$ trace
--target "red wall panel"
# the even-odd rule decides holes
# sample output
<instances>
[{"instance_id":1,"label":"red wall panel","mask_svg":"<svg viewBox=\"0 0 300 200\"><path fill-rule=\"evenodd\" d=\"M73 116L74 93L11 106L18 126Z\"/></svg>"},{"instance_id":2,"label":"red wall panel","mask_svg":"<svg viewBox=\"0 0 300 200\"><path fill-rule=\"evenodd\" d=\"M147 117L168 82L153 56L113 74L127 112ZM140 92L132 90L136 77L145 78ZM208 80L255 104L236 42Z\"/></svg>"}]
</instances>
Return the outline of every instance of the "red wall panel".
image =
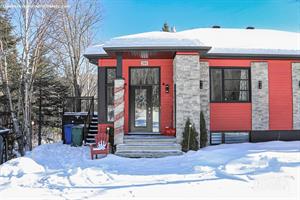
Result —
<instances>
[{"instance_id":1,"label":"red wall panel","mask_svg":"<svg viewBox=\"0 0 300 200\"><path fill-rule=\"evenodd\" d=\"M210 121L211 131L244 131L251 130L251 108L251 103L211 103L210 106Z\"/></svg>"},{"instance_id":2,"label":"red wall panel","mask_svg":"<svg viewBox=\"0 0 300 200\"><path fill-rule=\"evenodd\" d=\"M284 61L274 60L268 62L269 70L269 110L270 118L269 116L270 124L270 130L292 130L292 125L293 121L292 116L293 103L292 96L292 82L291 61Z\"/></svg>"},{"instance_id":3,"label":"red wall panel","mask_svg":"<svg viewBox=\"0 0 300 200\"><path fill-rule=\"evenodd\" d=\"M201 61L205 61L209 62L209 66L214 67L214 66L217 67L250 67L251 65L252 60L244 59L201 59Z\"/></svg>"},{"instance_id":4,"label":"red wall panel","mask_svg":"<svg viewBox=\"0 0 300 200\"><path fill-rule=\"evenodd\" d=\"M161 100L160 119L160 129L161 133L165 126L172 127L173 121L173 89L174 91L173 84L173 59L148 59L148 66L144 67L160 67L160 72L161 80L160 78L161 97L160 102ZM125 88L125 126L124 128L126 134L130 131L129 128L129 67L141 67L141 63L142 59L124 59L122 65L123 63L123 77L125 80L126 85ZM169 93L165 93L165 84L169 84L170 88L169 89Z\"/></svg>"}]
</instances>

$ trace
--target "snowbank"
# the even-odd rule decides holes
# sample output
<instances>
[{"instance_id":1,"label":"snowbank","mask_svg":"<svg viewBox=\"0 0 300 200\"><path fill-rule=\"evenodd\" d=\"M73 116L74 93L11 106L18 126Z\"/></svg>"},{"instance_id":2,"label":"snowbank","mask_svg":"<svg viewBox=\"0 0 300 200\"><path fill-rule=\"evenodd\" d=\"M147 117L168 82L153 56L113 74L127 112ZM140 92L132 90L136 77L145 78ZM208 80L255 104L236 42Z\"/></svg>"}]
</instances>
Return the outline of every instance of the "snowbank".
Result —
<instances>
[{"instance_id":1,"label":"snowbank","mask_svg":"<svg viewBox=\"0 0 300 200\"><path fill-rule=\"evenodd\" d=\"M114 155L110 155L105 158L96 160L90 160L88 147L72 147L58 143L39 146L31 152L27 153L25 157L12 160L0 166L0 193L1 199L51 199L126 199L200 199L250 199L299 199L300 193L300 141L294 142L273 142L253 144L249 143L226 145L212 146L196 152L191 151L181 156L152 159L133 159L118 157Z\"/></svg>"}]
</instances>

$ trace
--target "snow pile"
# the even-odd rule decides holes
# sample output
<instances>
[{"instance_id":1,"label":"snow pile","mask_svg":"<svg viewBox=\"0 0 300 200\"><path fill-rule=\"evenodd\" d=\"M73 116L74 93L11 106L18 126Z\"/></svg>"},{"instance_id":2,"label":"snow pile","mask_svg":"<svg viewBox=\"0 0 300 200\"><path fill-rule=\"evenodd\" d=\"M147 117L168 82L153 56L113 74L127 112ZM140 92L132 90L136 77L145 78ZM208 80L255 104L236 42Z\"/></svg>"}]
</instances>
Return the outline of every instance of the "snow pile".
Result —
<instances>
[{"instance_id":1,"label":"snow pile","mask_svg":"<svg viewBox=\"0 0 300 200\"><path fill-rule=\"evenodd\" d=\"M227 145L212 146L196 152L191 151L181 156L152 159L133 159L118 157L114 155L109 155L105 158L96 160L90 160L88 147L72 147L58 143L39 146L22 158L12 160L0 166L0 193L1 199L80 199L187 199L240 199L299 199L300 195L299 183L300 179L300 141L294 142L273 142L252 144L248 143Z\"/></svg>"},{"instance_id":2,"label":"snow pile","mask_svg":"<svg viewBox=\"0 0 300 200\"><path fill-rule=\"evenodd\" d=\"M90 47L86 50L85 55L105 54L103 48L108 50L111 48L138 48L143 47L146 49L156 47L168 49L172 47L178 49L191 47L191 49L207 47L211 47L207 54L223 53L228 54L257 54L292 55L296 55L300 56L300 33L282 31L265 29L241 29L219 28L200 28L177 32L149 32L118 37L112 39L101 45L97 45Z\"/></svg>"}]
</instances>

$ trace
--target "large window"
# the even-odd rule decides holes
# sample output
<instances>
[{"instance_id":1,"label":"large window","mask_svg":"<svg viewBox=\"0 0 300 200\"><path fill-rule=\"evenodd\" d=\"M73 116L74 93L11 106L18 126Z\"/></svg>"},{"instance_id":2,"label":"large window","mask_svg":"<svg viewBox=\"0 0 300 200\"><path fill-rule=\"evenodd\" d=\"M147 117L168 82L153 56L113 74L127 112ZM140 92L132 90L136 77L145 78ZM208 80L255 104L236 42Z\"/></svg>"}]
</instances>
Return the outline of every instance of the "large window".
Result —
<instances>
[{"instance_id":1,"label":"large window","mask_svg":"<svg viewBox=\"0 0 300 200\"><path fill-rule=\"evenodd\" d=\"M114 81L116 77L116 69L114 68L107 68L106 71L106 98L107 116L107 121L109 122L113 122L114 120Z\"/></svg>"},{"instance_id":2,"label":"large window","mask_svg":"<svg viewBox=\"0 0 300 200\"><path fill-rule=\"evenodd\" d=\"M250 77L250 69L230 68L211 68L210 71L210 86L211 102L250 102L250 81L249 75Z\"/></svg>"}]
</instances>

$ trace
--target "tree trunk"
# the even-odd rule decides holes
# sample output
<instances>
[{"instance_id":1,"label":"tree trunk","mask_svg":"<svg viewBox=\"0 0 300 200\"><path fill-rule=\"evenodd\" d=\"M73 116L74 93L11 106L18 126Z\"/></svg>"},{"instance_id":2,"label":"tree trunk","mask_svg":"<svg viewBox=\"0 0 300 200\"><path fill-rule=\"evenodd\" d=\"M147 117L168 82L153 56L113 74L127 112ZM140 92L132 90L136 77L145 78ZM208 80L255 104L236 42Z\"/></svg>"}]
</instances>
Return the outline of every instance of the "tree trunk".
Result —
<instances>
[{"instance_id":1,"label":"tree trunk","mask_svg":"<svg viewBox=\"0 0 300 200\"><path fill-rule=\"evenodd\" d=\"M74 89L75 103L75 112L81 112L81 101L80 99L81 95L81 91L80 86L77 82L77 80L74 80L74 86L73 84Z\"/></svg>"},{"instance_id":2,"label":"tree trunk","mask_svg":"<svg viewBox=\"0 0 300 200\"><path fill-rule=\"evenodd\" d=\"M6 56L4 53L3 44L1 40L0 41L0 52L1 57L3 57L4 64L4 68L1 62L0 65L0 73L5 89L5 96L6 96L9 103L9 109L10 111L13 124L13 126L17 140L18 145L18 149L19 153L23 156L25 154L24 151L24 143L22 135L19 124L19 121L14 112L14 109L12 101L11 91L10 91L8 78L7 71L8 67L7 66L7 61Z\"/></svg>"}]
</instances>

